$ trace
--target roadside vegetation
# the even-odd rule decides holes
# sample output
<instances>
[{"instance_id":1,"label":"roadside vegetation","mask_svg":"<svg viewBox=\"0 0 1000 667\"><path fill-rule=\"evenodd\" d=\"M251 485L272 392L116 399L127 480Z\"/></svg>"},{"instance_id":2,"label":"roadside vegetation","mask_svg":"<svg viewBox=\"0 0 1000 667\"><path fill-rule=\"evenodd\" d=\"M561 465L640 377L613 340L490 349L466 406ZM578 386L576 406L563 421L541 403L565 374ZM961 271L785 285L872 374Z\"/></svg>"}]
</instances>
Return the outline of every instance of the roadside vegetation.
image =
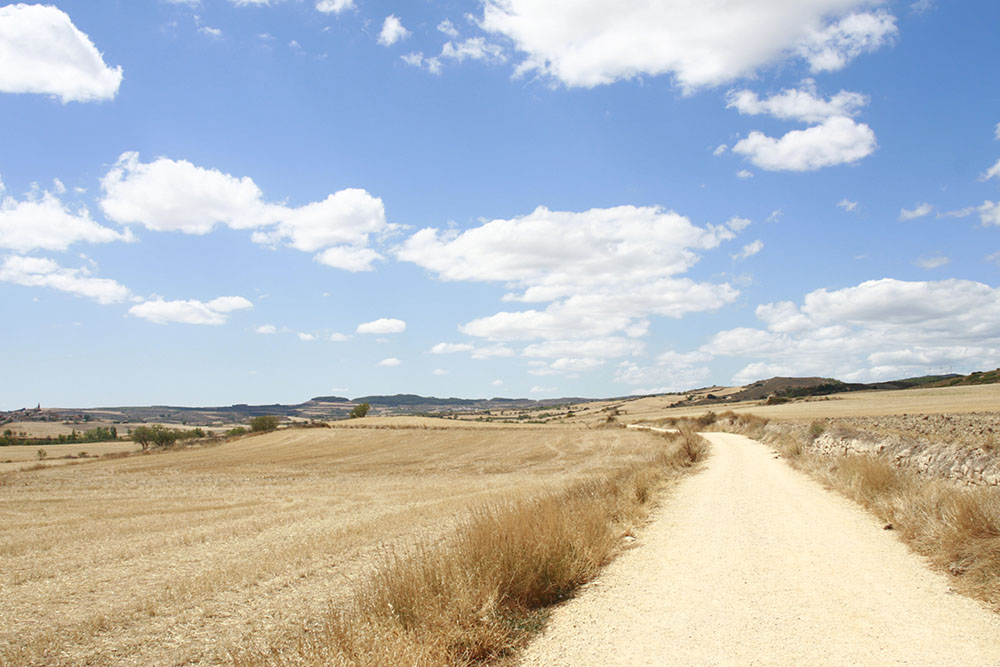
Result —
<instances>
[{"instance_id":1,"label":"roadside vegetation","mask_svg":"<svg viewBox=\"0 0 1000 667\"><path fill-rule=\"evenodd\" d=\"M674 420L678 426L695 425L702 429L736 432L767 442L794 467L803 471L866 508L915 551L924 556L938 569L951 575L952 585L964 594L984 600L1000 612L1000 487L961 485L953 480L939 479L920 474L902 459L897 464L883 456L856 454L831 454L822 452L813 444L828 428L824 421L814 421L804 428L766 428L768 420L749 414L730 413Z\"/></svg>"},{"instance_id":2,"label":"roadside vegetation","mask_svg":"<svg viewBox=\"0 0 1000 667\"><path fill-rule=\"evenodd\" d=\"M540 497L501 500L473 510L450 538L436 545L428 544L384 553L374 578L360 588L349 608L329 613L322 630L299 644L294 654L240 655L236 664L247 666L291 664L324 665L330 664L375 665L398 664L435 666L481 664L507 658L544 625L548 607L568 597L597 574L631 539L648 514L658 490L706 457L707 442L691 431L662 436L662 446L646 459L570 485Z\"/></svg>"}]
</instances>

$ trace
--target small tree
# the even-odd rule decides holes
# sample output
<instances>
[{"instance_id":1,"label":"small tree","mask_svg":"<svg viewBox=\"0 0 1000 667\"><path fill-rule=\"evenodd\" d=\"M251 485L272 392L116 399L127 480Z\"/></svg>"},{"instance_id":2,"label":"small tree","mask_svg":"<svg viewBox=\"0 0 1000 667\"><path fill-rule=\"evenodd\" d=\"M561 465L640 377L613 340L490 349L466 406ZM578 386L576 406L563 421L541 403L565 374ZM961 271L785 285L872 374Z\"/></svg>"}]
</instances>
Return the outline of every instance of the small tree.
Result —
<instances>
[{"instance_id":1,"label":"small tree","mask_svg":"<svg viewBox=\"0 0 1000 667\"><path fill-rule=\"evenodd\" d=\"M350 414L350 418L362 418L366 416L370 410L370 406L369 403L361 403L353 408Z\"/></svg>"},{"instance_id":2,"label":"small tree","mask_svg":"<svg viewBox=\"0 0 1000 667\"><path fill-rule=\"evenodd\" d=\"M270 415L264 415L255 417L250 420L251 432L265 432L277 429L279 422L278 417Z\"/></svg>"}]
</instances>

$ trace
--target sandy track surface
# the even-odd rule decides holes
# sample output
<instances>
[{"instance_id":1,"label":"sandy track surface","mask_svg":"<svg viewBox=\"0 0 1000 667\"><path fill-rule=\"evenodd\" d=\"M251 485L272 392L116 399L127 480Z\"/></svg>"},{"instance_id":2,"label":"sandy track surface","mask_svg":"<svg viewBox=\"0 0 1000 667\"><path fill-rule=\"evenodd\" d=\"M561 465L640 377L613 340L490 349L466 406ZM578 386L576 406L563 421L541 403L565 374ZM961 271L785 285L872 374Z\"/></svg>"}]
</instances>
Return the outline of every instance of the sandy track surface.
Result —
<instances>
[{"instance_id":1,"label":"sandy track surface","mask_svg":"<svg viewBox=\"0 0 1000 667\"><path fill-rule=\"evenodd\" d=\"M979 603L950 592L946 578L929 571L923 562L862 510L785 465L766 446L735 434L705 434L714 448L705 470L681 483L634 548L613 563L603 575L576 598L556 610L547 629L526 651L523 665L808 665L1000 665L1000 619Z\"/></svg>"}]
</instances>

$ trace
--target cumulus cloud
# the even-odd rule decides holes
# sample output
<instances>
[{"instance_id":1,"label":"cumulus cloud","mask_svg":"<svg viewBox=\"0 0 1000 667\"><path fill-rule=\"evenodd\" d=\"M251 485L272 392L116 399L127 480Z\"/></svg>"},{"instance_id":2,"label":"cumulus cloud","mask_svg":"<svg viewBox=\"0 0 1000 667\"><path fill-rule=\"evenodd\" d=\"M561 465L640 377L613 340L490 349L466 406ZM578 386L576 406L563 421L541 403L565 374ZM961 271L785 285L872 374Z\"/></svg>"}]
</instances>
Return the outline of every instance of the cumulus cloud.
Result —
<instances>
[{"instance_id":1,"label":"cumulus cloud","mask_svg":"<svg viewBox=\"0 0 1000 667\"><path fill-rule=\"evenodd\" d=\"M119 231L103 226L92 220L86 208L81 206L74 212L52 192L35 190L23 201L11 196L3 196L0 200L0 247L20 252L25 252L37 249L63 251L73 244L78 242L103 243L135 240L129 230ZM65 187L56 181L56 191L65 192ZM0 183L0 194L4 190Z\"/></svg>"},{"instance_id":2,"label":"cumulus cloud","mask_svg":"<svg viewBox=\"0 0 1000 667\"><path fill-rule=\"evenodd\" d=\"M265 335L269 335L277 333L277 327L271 324L266 324L258 326L254 329L256 333Z\"/></svg>"},{"instance_id":3,"label":"cumulus cloud","mask_svg":"<svg viewBox=\"0 0 1000 667\"><path fill-rule=\"evenodd\" d=\"M739 171L736 173L737 177L743 180L751 179L754 175L753 172L744 169Z\"/></svg>"},{"instance_id":4,"label":"cumulus cloud","mask_svg":"<svg viewBox=\"0 0 1000 667\"><path fill-rule=\"evenodd\" d=\"M221 38L223 33L221 29L214 28L212 27L204 26L200 28L199 27L198 32L215 39Z\"/></svg>"},{"instance_id":5,"label":"cumulus cloud","mask_svg":"<svg viewBox=\"0 0 1000 667\"><path fill-rule=\"evenodd\" d=\"M858 205L858 201L852 201L845 198L837 203L837 206L843 209L848 212L853 212L857 209Z\"/></svg>"},{"instance_id":6,"label":"cumulus cloud","mask_svg":"<svg viewBox=\"0 0 1000 667\"><path fill-rule=\"evenodd\" d=\"M552 211L542 206L526 216L490 221L463 232L445 232L431 228L420 230L395 250L399 259L416 263L447 281L499 282L511 290L504 298L505 302L544 303L547 307L503 312L471 320L458 328L464 334L496 341L576 341L578 356L584 356L580 341L643 336L648 331L650 314L679 317L687 313L715 309L735 299L737 291L728 284L699 283L677 276L691 268L699 259L699 252L717 247L720 243L734 238L749 222L735 217L725 225L698 227L679 214L654 207L624 206L576 213Z\"/></svg>"},{"instance_id":7,"label":"cumulus cloud","mask_svg":"<svg viewBox=\"0 0 1000 667\"><path fill-rule=\"evenodd\" d=\"M0 281L31 287L47 287L94 300L102 304L118 303L127 300L131 295L130 290L113 280L93 277L86 268L74 269L62 267L52 259L11 255L3 258L0 264Z\"/></svg>"},{"instance_id":8,"label":"cumulus cloud","mask_svg":"<svg viewBox=\"0 0 1000 667\"><path fill-rule=\"evenodd\" d=\"M1000 159L996 163L980 176L980 180L984 181L988 180L992 178L1000 178Z\"/></svg>"},{"instance_id":9,"label":"cumulus cloud","mask_svg":"<svg viewBox=\"0 0 1000 667\"><path fill-rule=\"evenodd\" d=\"M827 119L820 124L803 130L790 131L778 140L755 130L734 145L732 150L747 157L759 168L772 171L811 171L830 166L853 163L871 154L877 147L875 135L869 126L846 117L836 116Z\"/></svg>"},{"instance_id":10,"label":"cumulus cloud","mask_svg":"<svg viewBox=\"0 0 1000 667\"><path fill-rule=\"evenodd\" d=\"M864 53L876 50L891 40L898 32L895 17L884 10L872 13L853 13L822 29L812 30L799 46L799 53L808 61L813 72L822 72L842 69L851 60Z\"/></svg>"},{"instance_id":11,"label":"cumulus cloud","mask_svg":"<svg viewBox=\"0 0 1000 667\"><path fill-rule=\"evenodd\" d=\"M450 20L446 19L438 23L437 30L448 36L453 38L457 38L459 34L453 23Z\"/></svg>"},{"instance_id":12,"label":"cumulus cloud","mask_svg":"<svg viewBox=\"0 0 1000 667\"><path fill-rule=\"evenodd\" d=\"M316 340L316 336L314 334L301 332L297 334L298 338L303 341L308 342Z\"/></svg>"},{"instance_id":13,"label":"cumulus cloud","mask_svg":"<svg viewBox=\"0 0 1000 667\"><path fill-rule=\"evenodd\" d=\"M336 332L330 335L329 339L333 342L344 342L350 340L351 336Z\"/></svg>"},{"instance_id":14,"label":"cumulus cloud","mask_svg":"<svg viewBox=\"0 0 1000 667\"><path fill-rule=\"evenodd\" d=\"M1000 202L985 201L981 206L976 209L979 212L981 221L985 225L995 225L1000 226Z\"/></svg>"},{"instance_id":15,"label":"cumulus cloud","mask_svg":"<svg viewBox=\"0 0 1000 667\"><path fill-rule=\"evenodd\" d=\"M129 309L129 314L158 324L179 323L205 325L220 325L226 322L230 313L237 310L252 308L253 304L245 298L236 296L226 296L203 302L196 300L177 300L169 301L159 298L138 304Z\"/></svg>"},{"instance_id":16,"label":"cumulus cloud","mask_svg":"<svg viewBox=\"0 0 1000 667\"><path fill-rule=\"evenodd\" d=\"M759 240L756 240L746 245L737 253L731 255L732 258L738 261L746 259L749 257L758 253L762 250L764 246L763 242Z\"/></svg>"},{"instance_id":17,"label":"cumulus cloud","mask_svg":"<svg viewBox=\"0 0 1000 667\"><path fill-rule=\"evenodd\" d=\"M505 302L545 305L501 312L467 321L458 328L463 334L492 341L497 345L466 350L475 358L516 353L503 342L530 341L521 353L530 358L555 360L537 364L534 373L575 372L595 368L607 359L635 354L643 348L639 339L648 333L652 314L677 318L689 313L716 309L734 300L739 292L726 283L697 282L681 276L698 262L700 254L734 238L750 221L735 217L723 225L696 226L680 214L655 207L625 206L579 212L560 212L541 207L524 216L489 221L462 232L426 228L417 232L394 251L399 259L419 264L445 281L497 282L506 286ZM443 343L436 350L458 350Z\"/></svg>"},{"instance_id":18,"label":"cumulus cloud","mask_svg":"<svg viewBox=\"0 0 1000 667\"><path fill-rule=\"evenodd\" d=\"M701 384L710 377L708 363L723 357L741 360L746 364L731 378L733 383L744 384L775 375L796 376L832 376L848 381L874 381L937 372L943 366L991 368L1000 365L1000 289L969 280L905 281L888 278L868 281L842 289L817 289L805 295L801 303L786 301L763 304L755 309L761 328L743 327L720 331L695 350L683 353L669 350L660 355L652 365L642 366L633 361L623 361L614 375L619 382L642 387L633 393L650 393L682 389Z\"/></svg>"},{"instance_id":19,"label":"cumulus cloud","mask_svg":"<svg viewBox=\"0 0 1000 667\"><path fill-rule=\"evenodd\" d=\"M388 15L385 19L377 41L384 46L390 46L410 35L410 33L402 24L399 18L394 15Z\"/></svg>"},{"instance_id":20,"label":"cumulus cloud","mask_svg":"<svg viewBox=\"0 0 1000 667\"><path fill-rule=\"evenodd\" d=\"M316 253L313 259L324 264L350 271L369 271L381 256L369 246L371 236L389 233L395 227L386 222L383 202L362 189L344 189L328 196L325 200L294 207L266 202L260 189L250 177L236 177L218 170L199 167L187 161L158 158L152 162L142 164L136 152L125 152L102 179L103 196L101 206L106 216L115 222L139 224L156 231L177 231L190 234L207 234L218 224L237 229L258 229L251 238L256 242L272 246L283 242L298 250Z\"/></svg>"},{"instance_id":21,"label":"cumulus cloud","mask_svg":"<svg viewBox=\"0 0 1000 667\"><path fill-rule=\"evenodd\" d=\"M481 25L485 30L508 37L525 56L515 71L519 74L535 72L570 86L591 87L649 75L671 75L685 91L727 83L789 58L802 57L814 71L837 70L853 58L885 44L896 33L895 19L887 12L859 13L851 11L871 4L868 0L802 0L794 3L781 0L725 0L696 3L680 0L641 0L609 6L604 0L560 0L552 3L533 0L485 0Z\"/></svg>"},{"instance_id":22,"label":"cumulus cloud","mask_svg":"<svg viewBox=\"0 0 1000 667\"><path fill-rule=\"evenodd\" d=\"M403 332L406 328L406 324L403 320L388 318L381 318L370 322L359 324L356 329L356 333L363 334L390 334Z\"/></svg>"},{"instance_id":23,"label":"cumulus cloud","mask_svg":"<svg viewBox=\"0 0 1000 667\"><path fill-rule=\"evenodd\" d=\"M516 356L515 350L503 344L494 344L475 348L471 353L471 358L479 360L484 360L494 358L504 358Z\"/></svg>"},{"instance_id":24,"label":"cumulus cloud","mask_svg":"<svg viewBox=\"0 0 1000 667\"><path fill-rule=\"evenodd\" d=\"M504 62L506 58L502 47L486 41L484 37L475 37L456 42L452 41L446 42L437 56L427 57L421 52L410 53L402 56L403 61L412 66L424 68L434 74L440 74L446 61L463 62L467 60L479 60L494 63Z\"/></svg>"},{"instance_id":25,"label":"cumulus cloud","mask_svg":"<svg viewBox=\"0 0 1000 667\"><path fill-rule=\"evenodd\" d=\"M396 367L401 365L402 361L397 358L392 358L391 357L379 361L377 365L380 367Z\"/></svg>"},{"instance_id":26,"label":"cumulus cloud","mask_svg":"<svg viewBox=\"0 0 1000 667\"><path fill-rule=\"evenodd\" d=\"M67 14L54 6L19 4L0 7L0 91L11 93L34 93L45 94L60 98L63 103L74 101L87 102L113 99L118 92L123 76L121 66L110 68L89 37L78 29Z\"/></svg>"},{"instance_id":27,"label":"cumulus cloud","mask_svg":"<svg viewBox=\"0 0 1000 667\"><path fill-rule=\"evenodd\" d=\"M317 0L314 7L320 12L329 14L331 13L338 14L348 9L353 9L355 6L354 0Z\"/></svg>"},{"instance_id":28,"label":"cumulus cloud","mask_svg":"<svg viewBox=\"0 0 1000 667\"><path fill-rule=\"evenodd\" d=\"M756 93L746 89L730 92L727 96L727 107L736 109L742 114L753 115L766 114L777 118L812 123L819 123L827 119L840 116L847 117L856 115L868 102L867 97L858 93L843 91L829 99L823 99L817 96L814 82L808 79L800 89L785 89L777 94L763 100Z\"/></svg>"},{"instance_id":29,"label":"cumulus cloud","mask_svg":"<svg viewBox=\"0 0 1000 667\"><path fill-rule=\"evenodd\" d=\"M752 381L773 374L808 375L832 375L849 380L875 380L929 371L934 364L995 365L1000 359L1000 290L978 282L954 279L939 281L903 281L882 278L839 290L820 289L806 295L801 307L789 302L759 306L757 312L767 329L744 329L718 333L703 349L717 355L757 357L736 375L734 382Z\"/></svg>"},{"instance_id":30,"label":"cumulus cloud","mask_svg":"<svg viewBox=\"0 0 1000 667\"><path fill-rule=\"evenodd\" d=\"M907 209L903 208L900 210L899 219L901 221L907 221L925 216L932 212L933 206L928 203L920 203L913 209Z\"/></svg>"}]
</instances>

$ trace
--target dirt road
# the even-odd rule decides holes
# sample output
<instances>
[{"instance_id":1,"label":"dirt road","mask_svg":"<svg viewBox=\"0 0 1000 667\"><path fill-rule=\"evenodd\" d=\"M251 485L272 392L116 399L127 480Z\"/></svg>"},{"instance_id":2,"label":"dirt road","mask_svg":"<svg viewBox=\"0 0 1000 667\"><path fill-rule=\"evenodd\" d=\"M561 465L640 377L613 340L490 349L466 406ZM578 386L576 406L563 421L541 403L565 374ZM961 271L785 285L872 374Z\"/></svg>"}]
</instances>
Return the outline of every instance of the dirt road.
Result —
<instances>
[{"instance_id":1,"label":"dirt road","mask_svg":"<svg viewBox=\"0 0 1000 667\"><path fill-rule=\"evenodd\" d=\"M1000 665L1000 619L979 603L950 592L945 578L929 571L923 562L859 508L784 465L766 446L734 434L706 434L714 448L705 470L681 483L637 544L575 599L556 610L545 633L526 650L523 665Z\"/></svg>"}]
</instances>

